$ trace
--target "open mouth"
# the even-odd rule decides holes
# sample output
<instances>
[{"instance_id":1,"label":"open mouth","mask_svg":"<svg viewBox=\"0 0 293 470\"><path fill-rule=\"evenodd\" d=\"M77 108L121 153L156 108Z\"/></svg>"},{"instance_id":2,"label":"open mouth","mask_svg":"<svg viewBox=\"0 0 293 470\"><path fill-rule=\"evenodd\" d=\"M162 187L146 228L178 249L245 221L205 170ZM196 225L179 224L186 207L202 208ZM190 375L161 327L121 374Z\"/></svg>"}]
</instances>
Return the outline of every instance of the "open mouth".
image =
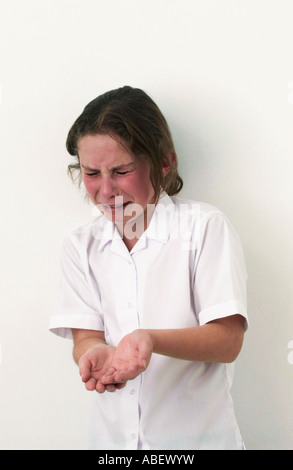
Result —
<instances>
[{"instance_id":1,"label":"open mouth","mask_svg":"<svg viewBox=\"0 0 293 470\"><path fill-rule=\"evenodd\" d=\"M127 203L109 205L105 204L101 204L101 209L105 212L111 212L120 211L127 207L130 203L131 202L125 202Z\"/></svg>"}]
</instances>

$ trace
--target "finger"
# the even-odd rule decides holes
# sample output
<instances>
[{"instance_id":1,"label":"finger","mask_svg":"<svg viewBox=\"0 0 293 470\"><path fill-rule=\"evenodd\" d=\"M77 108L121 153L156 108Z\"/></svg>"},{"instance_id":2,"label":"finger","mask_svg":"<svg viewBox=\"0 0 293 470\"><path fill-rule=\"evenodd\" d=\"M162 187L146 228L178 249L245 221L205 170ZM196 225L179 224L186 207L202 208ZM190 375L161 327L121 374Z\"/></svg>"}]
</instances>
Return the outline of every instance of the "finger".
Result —
<instances>
[{"instance_id":1,"label":"finger","mask_svg":"<svg viewBox=\"0 0 293 470\"><path fill-rule=\"evenodd\" d=\"M147 366L151 356L151 352L152 352L147 344L143 344L139 349L138 360L138 365L144 370L145 370Z\"/></svg>"},{"instance_id":2,"label":"finger","mask_svg":"<svg viewBox=\"0 0 293 470\"><path fill-rule=\"evenodd\" d=\"M124 383L113 383L106 385L105 384L106 391L111 392L116 392L114 391L119 390L125 387L126 386L126 382L122 382Z\"/></svg>"},{"instance_id":3,"label":"finger","mask_svg":"<svg viewBox=\"0 0 293 470\"><path fill-rule=\"evenodd\" d=\"M81 378L83 382L87 382L90 379L91 375L91 363L87 357L81 357L79 361L79 371Z\"/></svg>"},{"instance_id":4,"label":"finger","mask_svg":"<svg viewBox=\"0 0 293 470\"><path fill-rule=\"evenodd\" d=\"M85 386L88 391L92 391L95 390L96 386L96 381L93 377L91 378L87 381L85 382Z\"/></svg>"},{"instance_id":5,"label":"finger","mask_svg":"<svg viewBox=\"0 0 293 470\"><path fill-rule=\"evenodd\" d=\"M147 359L144 357L142 357L138 359L138 364L141 369L145 370L147 366Z\"/></svg>"},{"instance_id":6,"label":"finger","mask_svg":"<svg viewBox=\"0 0 293 470\"><path fill-rule=\"evenodd\" d=\"M116 368L112 367L110 367L106 373L103 376L101 380L101 382L105 385L110 384L112 384L117 381L114 380L114 375L116 372L117 371Z\"/></svg>"},{"instance_id":7,"label":"finger","mask_svg":"<svg viewBox=\"0 0 293 470\"><path fill-rule=\"evenodd\" d=\"M127 383L128 382L125 382L121 383L117 383L116 385L116 389L119 390L125 387Z\"/></svg>"},{"instance_id":8,"label":"finger","mask_svg":"<svg viewBox=\"0 0 293 470\"><path fill-rule=\"evenodd\" d=\"M129 371L123 370L125 371L119 370L121 371L116 371L113 375L113 382L115 382L117 384L122 384L128 380L133 378L132 375L134 374L130 374Z\"/></svg>"},{"instance_id":9,"label":"finger","mask_svg":"<svg viewBox=\"0 0 293 470\"><path fill-rule=\"evenodd\" d=\"M130 367L129 368L120 370L114 373L113 378L113 382L119 384L127 382L129 380L131 380L138 376L144 369L143 369L137 365Z\"/></svg>"},{"instance_id":10,"label":"finger","mask_svg":"<svg viewBox=\"0 0 293 470\"><path fill-rule=\"evenodd\" d=\"M98 393L104 393L106 389L105 385L100 382L99 380L96 384L95 388Z\"/></svg>"}]
</instances>

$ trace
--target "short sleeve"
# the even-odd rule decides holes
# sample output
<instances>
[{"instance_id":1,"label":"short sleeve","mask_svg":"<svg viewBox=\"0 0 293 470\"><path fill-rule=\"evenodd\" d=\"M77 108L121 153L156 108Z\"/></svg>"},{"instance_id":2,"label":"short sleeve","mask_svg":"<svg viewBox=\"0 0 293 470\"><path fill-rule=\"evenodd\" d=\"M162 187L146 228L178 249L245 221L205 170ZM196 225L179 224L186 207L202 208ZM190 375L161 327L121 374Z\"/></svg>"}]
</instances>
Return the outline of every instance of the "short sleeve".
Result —
<instances>
[{"instance_id":1,"label":"short sleeve","mask_svg":"<svg viewBox=\"0 0 293 470\"><path fill-rule=\"evenodd\" d=\"M200 238L194 275L194 296L195 306L200 325L216 319L222 318L236 314L242 315L246 320L246 330L248 326L246 285L247 279L247 271L242 246L238 235L226 216L220 212L216 212L205 217L201 225Z\"/></svg>"},{"instance_id":2,"label":"short sleeve","mask_svg":"<svg viewBox=\"0 0 293 470\"><path fill-rule=\"evenodd\" d=\"M90 277L88 265L86 258L83 254L86 250L83 251L82 247L76 246L69 237L64 240L60 258L61 271L59 291L56 300L53 313L50 320L49 330L62 337L71 339L72 335L71 328L98 330L103 330L104 328L101 312L98 292L95 292L90 281Z\"/></svg>"}]
</instances>

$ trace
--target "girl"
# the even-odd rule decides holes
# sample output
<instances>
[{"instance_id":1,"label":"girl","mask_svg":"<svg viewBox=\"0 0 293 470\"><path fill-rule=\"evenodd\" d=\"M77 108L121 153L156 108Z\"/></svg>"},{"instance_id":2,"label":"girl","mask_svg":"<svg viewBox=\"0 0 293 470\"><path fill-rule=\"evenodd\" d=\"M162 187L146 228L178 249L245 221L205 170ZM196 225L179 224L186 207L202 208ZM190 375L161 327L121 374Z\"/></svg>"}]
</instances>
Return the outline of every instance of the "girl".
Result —
<instances>
[{"instance_id":1,"label":"girl","mask_svg":"<svg viewBox=\"0 0 293 470\"><path fill-rule=\"evenodd\" d=\"M51 320L50 329L58 335L74 339L73 355L87 390L96 390L89 445L93 449L243 449L243 443L235 417L230 393L234 362L240 352L247 323L246 302L246 270L240 241L235 231L223 213L213 206L176 197L183 185L177 166L177 157L167 123L159 108L144 91L127 86L103 94L89 103L70 129L67 140L67 150L77 161L68 167L72 177L77 170L79 181L83 181L89 198L101 213L93 222L73 232L64 241L61 259L62 271L60 304Z\"/></svg>"}]
</instances>

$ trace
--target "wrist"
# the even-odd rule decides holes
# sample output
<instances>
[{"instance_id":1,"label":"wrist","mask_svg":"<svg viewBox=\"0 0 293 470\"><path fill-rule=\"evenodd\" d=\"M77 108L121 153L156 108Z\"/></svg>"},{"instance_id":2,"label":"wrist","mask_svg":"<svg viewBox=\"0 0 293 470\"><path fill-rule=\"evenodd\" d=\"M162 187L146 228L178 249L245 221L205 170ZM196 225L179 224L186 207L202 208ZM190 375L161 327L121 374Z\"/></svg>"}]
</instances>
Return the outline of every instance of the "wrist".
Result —
<instances>
[{"instance_id":1,"label":"wrist","mask_svg":"<svg viewBox=\"0 0 293 470\"><path fill-rule=\"evenodd\" d=\"M78 364L79 361L81 357L88 353L89 351L94 350L99 348L103 349L104 348L111 348L113 347L107 345L104 341L94 338L90 338L79 341L77 344L75 344L73 351L73 356L76 363Z\"/></svg>"},{"instance_id":2,"label":"wrist","mask_svg":"<svg viewBox=\"0 0 293 470\"><path fill-rule=\"evenodd\" d=\"M141 331L144 337L149 345L151 351L154 352L157 342L157 338L156 331L158 331L159 330L147 329L143 329L139 331Z\"/></svg>"}]
</instances>

